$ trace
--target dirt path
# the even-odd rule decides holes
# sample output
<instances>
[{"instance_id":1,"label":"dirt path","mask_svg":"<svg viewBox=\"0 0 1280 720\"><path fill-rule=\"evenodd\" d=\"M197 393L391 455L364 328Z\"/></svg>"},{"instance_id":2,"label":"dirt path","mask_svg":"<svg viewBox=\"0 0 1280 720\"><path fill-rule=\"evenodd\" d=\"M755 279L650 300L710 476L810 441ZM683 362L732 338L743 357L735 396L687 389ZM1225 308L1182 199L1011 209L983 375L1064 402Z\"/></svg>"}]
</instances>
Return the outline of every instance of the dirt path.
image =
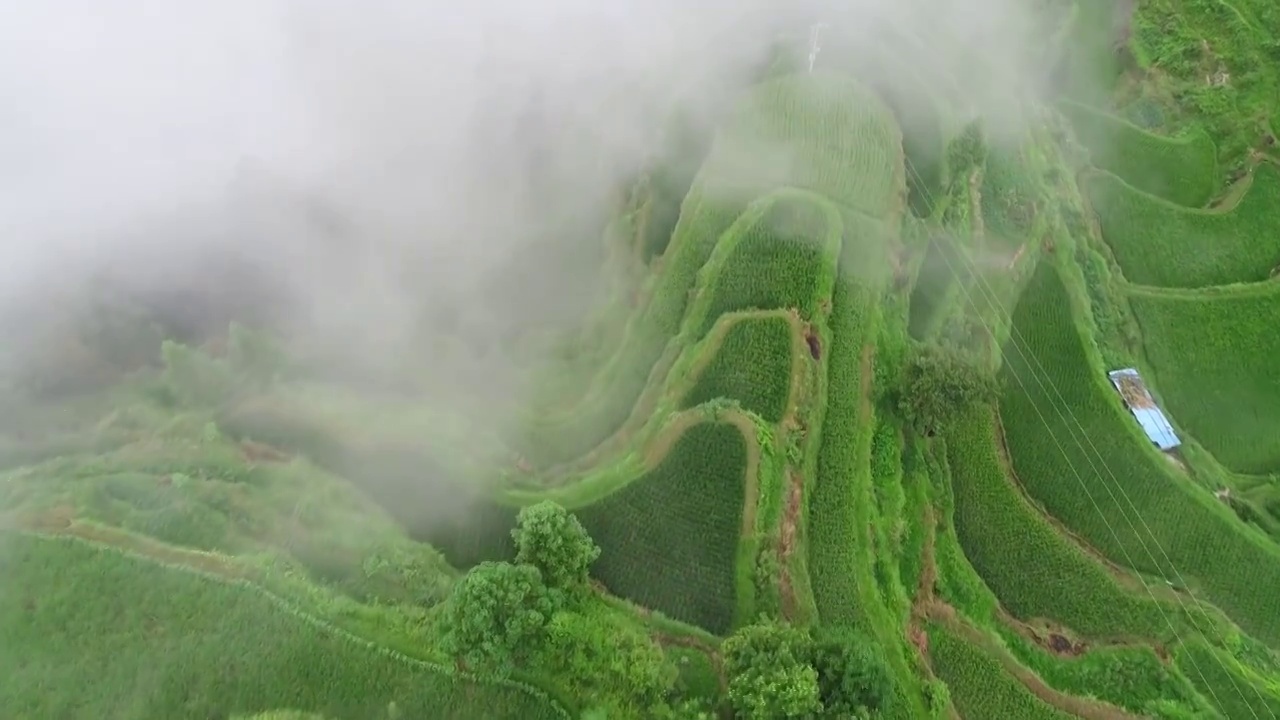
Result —
<instances>
[{"instance_id":1,"label":"dirt path","mask_svg":"<svg viewBox=\"0 0 1280 720\"><path fill-rule=\"evenodd\" d=\"M96 523L82 521L76 518L74 509L68 506L58 506L39 515L11 517L0 520L0 527L39 535L72 537L129 552L163 564L184 566L229 580L254 580L258 575L228 556L170 545L154 539Z\"/></svg>"},{"instance_id":2,"label":"dirt path","mask_svg":"<svg viewBox=\"0 0 1280 720\"><path fill-rule=\"evenodd\" d=\"M798 607L789 564L797 543L797 528L799 517L803 504L804 475L797 468L789 468L787 475L785 505L780 525L779 542L779 583L783 618L790 621L796 618Z\"/></svg>"}]
</instances>

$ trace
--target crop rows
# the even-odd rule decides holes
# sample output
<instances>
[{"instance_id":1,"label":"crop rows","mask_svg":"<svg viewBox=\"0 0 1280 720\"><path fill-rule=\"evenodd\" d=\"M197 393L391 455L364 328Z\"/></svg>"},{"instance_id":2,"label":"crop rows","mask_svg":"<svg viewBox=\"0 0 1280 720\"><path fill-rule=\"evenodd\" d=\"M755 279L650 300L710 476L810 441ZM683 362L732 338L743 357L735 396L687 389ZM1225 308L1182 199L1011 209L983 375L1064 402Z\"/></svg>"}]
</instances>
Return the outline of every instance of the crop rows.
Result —
<instances>
[{"instance_id":1,"label":"crop rows","mask_svg":"<svg viewBox=\"0 0 1280 720\"><path fill-rule=\"evenodd\" d=\"M1170 138L1152 134L1124 120L1095 109L1069 101L1063 101L1058 106L1071 122L1075 135L1090 150L1090 159L1093 165L1117 176L1137 189L1185 207L1203 207L1218 189L1217 148L1204 129L1197 128L1182 136Z\"/></svg>"},{"instance_id":2,"label":"crop rows","mask_svg":"<svg viewBox=\"0 0 1280 720\"><path fill-rule=\"evenodd\" d=\"M564 718L562 709L514 685L481 684L456 678L444 670L366 646L286 610L256 589L213 579L72 540L5 535L6 582L11 590L0 595L0 631L7 652L0 654L0 704L8 718L117 717L164 720L181 717L217 717L289 707L322 713L331 717L383 717L392 701L408 717L457 718Z\"/></svg>"},{"instance_id":3,"label":"crop rows","mask_svg":"<svg viewBox=\"0 0 1280 720\"><path fill-rule=\"evenodd\" d=\"M934 673L948 685L955 708L964 718L1016 718L1020 720L1071 720L1071 716L1059 711L1038 698L1006 671L999 661L979 647L940 625L932 625L929 629L929 653Z\"/></svg>"},{"instance_id":4,"label":"crop rows","mask_svg":"<svg viewBox=\"0 0 1280 720\"><path fill-rule=\"evenodd\" d=\"M1135 291L1130 296L1130 304L1142 330L1146 358L1154 370L1156 384L1175 421L1227 466L1236 472L1259 474L1280 471L1280 436L1274 430L1280 419L1280 336L1274 324L1280 316L1280 285L1270 283L1213 294L1182 294Z\"/></svg>"},{"instance_id":5,"label":"crop rows","mask_svg":"<svg viewBox=\"0 0 1280 720\"><path fill-rule=\"evenodd\" d=\"M717 191L733 197L755 197L780 187L796 187L817 192L840 204L881 220L896 212L902 200L904 174L900 132L890 110L868 88L852 78L819 72L770 80L758 85L740 106L714 144L708 163Z\"/></svg>"},{"instance_id":6,"label":"crop rows","mask_svg":"<svg viewBox=\"0 0 1280 720\"><path fill-rule=\"evenodd\" d=\"M870 484L871 418L862 416L861 371L860 356L863 344L869 337L870 310L873 302L866 291L851 283L841 281L836 284L829 323L832 335L826 414L807 520L809 534L808 559L816 608L823 624L857 626L862 616L857 600L860 596L857 548L867 541L859 535L855 512L859 498L858 484Z\"/></svg>"},{"instance_id":7,"label":"crop rows","mask_svg":"<svg viewBox=\"0 0 1280 720\"><path fill-rule=\"evenodd\" d=\"M744 504L744 482L748 459L747 441L733 423L702 423L686 429L658 466L626 487L577 512L584 525L603 551L591 571L612 593L717 634L727 633L734 619L736 564Z\"/></svg>"},{"instance_id":8,"label":"crop rows","mask_svg":"<svg viewBox=\"0 0 1280 720\"><path fill-rule=\"evenodd\" d=\"M797 308L805 319L811 319L817 311L819 293L825 295L824 285L829 287L834 268L835 250L828 236L839 228L828 228L827 207L809 200L785 196L774 199L762 215L739 238L707 290L712 296L697 336L704 337L722 314L740 310L754 309L767 310Z\"/></svg>"},{"instance_id":9,"label":"crop rows","mask_svg":"<svg viewBox=\"0 0 1280 720\"><path fill-rule=\"evenodd\" d=\"M565 413L549 417L527 418L523 435L514 441L530 463L539 468L570 461L587 453L623 426L648 383L654 367L662 357L668 343L679 331L689 297L698 275L721 236L733 225L746 204L707 199L696 184L685 202L670 245L654 285L652 298L647 306L631 320L622 346L594 380L583 401Z\"/></svg>"},{"instance_id":10,"label":"crop rows","mask_svg":"<svg viewBox=\"0 0 1280 720\"><path fill-rule=\"evenodd\" d=\"M794 348L793 327L786 317L774 315L763 317L746 317L735 319L718 347L713 358L701 372L696 383L684 397L682 404L685 409L718 398L736 399L745 410L754 412L772 424L782 419L789 401Z\"/></svg>"},{"instance_id":11,"label":"crop rows","mask_svg":"<svg viewBox=\"0 0 1280 720\"><path fill-rule=\"evenodd\" d=\"M1193 639L1179 646L1175 654L1175 662L1204 696L1211 700L1226 718L1271 718L1280 717L1280 692L1254 683L1241 672L1235 659L1212 647L1200 639Z\"/></svg>"},{"instance_id":12,"label":"crop rows","mask_svg":"<svg viewBox=\"0 0 1280 720\"><path fill-rule=\"evenodd\" d=\"M1091 648L1079 656L1067 658L1053 655L1011 629L1002 632L1002 638L1018 659L1056 690L1083 697L1092 697L1133 712L1150 714L1153 705L1161 704L1166 708L1172 706L1186 713L1185 717L1201 717L1193 712L1207 710L1202 699L1183 675L1162 660L1150 646L1116 646Z\"/></svg>"},{"instance_id":13,"label":"crop rows","mask_svg":"<svg viewBox=\"0 0 1280 720\"><path fill-rule=\"evenodd\" d=\"M1161 287L1190 288L1265 280L1280 262L1280 234L1274 230L1280 225L1280 169L1265 163L1259 166L1247 193L1232 210L1223 212L1185 209L1143 192L1108 173L1090 173L1081 184L1099 219L1104 238L1111 247L1126 278L1132 283Z\"/></svg>"},{"instance_id":14,"label":"crop rows","mask_svg":"<svg viewBox=\"0 0 1280 720\"><path fill-rule=\"evenodd\" d=\"M1016 474L1032 498L1111 560L1176 581L1175 568L1203 595L1254 636L1274 646L1280 644L1280 617L1275 612L1274 588L1280 587L1280 549L1248 532L1225 506L1175 473L1172 465L1151 446L1085 347L1072 313L1070 295L1053 265L1042 263L1014 312L1017 346L1009 345L1001 376L1005 391L1001 407L1008 446ZM1020 353L1035 359L1030 367Z\"/></svg>"},{"instance_id":15,"label":"crop rows","mask_svg":"<svg viewBox=\"0 0 1280 720\"><path fill-rule=\"evenodd\" d=\"M1021 619L1044 618L1053 620L1092 637L1110 637L1129 634L1145 637L1165 637L1170 631L1159 607L1147 597L1136 597L1124 591L1102 565L1065 539L1016 492L998 459L992 413L980 407L958 420L947 434L947 448L954 493L956 533L967 558L1007 610ZM1177 611L1166 611L1172 619Z\"/></svg>"}]
</instances>

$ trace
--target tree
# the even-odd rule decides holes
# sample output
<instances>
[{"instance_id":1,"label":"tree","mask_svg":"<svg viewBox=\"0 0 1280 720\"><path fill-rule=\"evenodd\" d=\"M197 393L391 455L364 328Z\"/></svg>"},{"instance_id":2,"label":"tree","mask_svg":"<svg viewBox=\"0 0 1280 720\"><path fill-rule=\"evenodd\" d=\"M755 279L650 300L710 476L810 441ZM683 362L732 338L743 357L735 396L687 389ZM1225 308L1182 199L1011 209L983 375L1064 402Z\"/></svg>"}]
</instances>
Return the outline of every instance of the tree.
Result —
<instances>
[{"instance_id":1,"label":"tree","mask_svg":"<svg viewBox=\"0 0 1280 720\"><path fill-rule=\"evenodd\" d=\"M445 646L450 653L470 666L502 673L508 672L538 646L545 636L546 626L563 601L560 594L547 588L538 569L534 566L494 562L483 562L470 570L455 587L446 606Z\"/></svg>"},{"instance_id":2,"label":"tree","mask_svg":"<svg viewBox=\"0 0 1280 720\"><path fill-rule=\"evenodd\" d=\"M589 565L599 557L600 550L576 516L552 501L545 500L536 504L522 508L518 514L517 527L511 532L517 548L517 562L537 567L550 587L568 589L584 586L587 582Z\"/></svg>"},{"instance_id":3,"label":"tree","mask_svg":"<svg viewBox=\"0 0 1280 720\"><path fill-rule=\"evenodd\" d=\"M811 662L817 672L820 696L825 712L831 717L856 717L882 710L892 696L893 681L877 645L848 630L834 630L817 640L814 644Z\"/></svg>"},{"instance_id":4,"label":"tree","mask_svg":"<svg viewBox=\"0 0 1280 720\"><path fill-rule=\"evenodd\" d=\"M994 379L973 361L963 356L958 352L931 344L914 353L908 362L898 404L904 419L918 430L927 433L935 432L961 412L975 404L993 400L996 392Z\"/></svg>"},{"instance_id":5,"label":"tree","mask_svg":"<svg viewBox=\"0 0 1280 720\"><path fill-rule=\"evenodd\" d=\"M773 621L764 621L742 628L724 642L722 646L725 671L729 678L728 694L731 705L740 716L749 720L780 720L788 718L806 718L823 710L817 672L809 663L813 650L812 640L807 633L791 626Z\"/></svg>"}]
</instances>

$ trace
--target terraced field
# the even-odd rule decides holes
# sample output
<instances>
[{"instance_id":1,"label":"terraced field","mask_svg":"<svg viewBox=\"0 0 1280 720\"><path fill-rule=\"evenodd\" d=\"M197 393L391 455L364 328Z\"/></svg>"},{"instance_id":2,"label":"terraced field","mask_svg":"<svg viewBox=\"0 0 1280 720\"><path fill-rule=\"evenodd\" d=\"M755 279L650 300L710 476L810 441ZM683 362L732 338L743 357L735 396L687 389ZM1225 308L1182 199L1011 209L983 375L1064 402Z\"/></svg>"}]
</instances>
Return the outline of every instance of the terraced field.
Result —
<instances>
[{"instance_id":1,"label":"terraced field","mask_svg":"<svg viewBox=\"0 0 1280 720\"><path fill-rule=\"evenodd\" d=\"M784 34L775 57L703 136L684 124L633 186L604 239L610 292L528 372L529 385L501 418L459 410L416 391L380 393L308 372L302 351L267 330L236 326L199 347L168 341L111 381L59 395L6 384L0 434L0 716L17 719L262 717L289 710L329 718L868 718L1262 720L1280 714L1280 345L1270 325L1280 311L1280 171L1259 125L1274 72L1230 64L1275 53L1267 6L1156 1L1133 8L1136 34L1113 40L1110 3L1047 3L1037 44L1061 55L1052 97L1020 96L1017 129L973 114L962 59L934 71L907 61L940 38L883 20L870 44L836 30L822 54ZM1180 441L1163 450L1154 445L1106 373L1136 367ZM1237 81L1191 87L1184 55L1227 63ZM1240 23L1233 52L1205 41L1224 12ZM1127 49L1128 64L1086 98L1113 44ZM1225 87L1239 103L1236 117L1204 97ZM900 83L884 79L896 60L911 68ZM1188 42L1180 55L1152 27Z\"/></svg>"}]
</instances>

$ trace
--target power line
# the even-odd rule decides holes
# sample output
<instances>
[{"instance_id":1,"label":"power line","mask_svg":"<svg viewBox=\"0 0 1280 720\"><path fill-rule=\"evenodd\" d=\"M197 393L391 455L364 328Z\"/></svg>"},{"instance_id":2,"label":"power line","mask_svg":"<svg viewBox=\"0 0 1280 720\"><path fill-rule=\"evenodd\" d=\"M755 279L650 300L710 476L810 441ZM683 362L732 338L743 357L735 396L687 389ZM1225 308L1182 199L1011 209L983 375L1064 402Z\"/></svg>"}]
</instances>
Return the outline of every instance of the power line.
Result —
<instances>
[{"instance_id":1,"label":"power line","mask_svg":"<svg viewBox=\"0 0 1280 720\"><path fill-rule=\"evenodd\" d=\"M1088 442L1092 450L1128 503L1132 508L1178 577L1180 583L1186 588L1185 582L1154 534L1125 492L1117 477L1106 464L1105 460L1084 431L1083 425L1078 421L1049 376L1034 354L1030 354L1030 359L1035 362L1036 368L1032 368L1027 362L1029 350L1024 352L1025 339L1013 323L1011 314L972 261L962 249L958 254L969 265L968 272L977 281L987 300L1010 320L1010 343L1031 372L1032 376L1043 392L1045 385L1036 374L1037 370L1042 374L1058 399L1057 404L1050 398L1050 404L1055 406L1060 419L1065 420L1066 416L1070 416ZM1104 513L1077 469L1039 406L1035 403L1018 373L1012 372L1013 377L1027 397L1074 476L1108 530L1111 534L1129 566L1135 570L1135 575L1153 601L1178 643L1183 645L1183 640L1147 581L1136 571L1138 567L1121 541L1117 532ZM1103 483L1104 487L1147 554L1157 568L1159 564L1134 525L1089 457L1088 451L1068 426L1072 439L1083 452L1091 468ZM972 296L947 254L943 252L939 253L958 282L968 304L977 313L979 322L983 324L989 335L995 339L995 334L975 304ZM908 160L904 158L904 165L911 174L931 207L935 205L935 201L922 179ZM1235 689L1245 703L1256 720L1258 717L1224 662L1215 655L1215 659L1231 681ZM1198 675L1216 702L1221 706L1221 702L1212 686L1207 680L1194 657L1189 656ZM1175 592L1173 596L1198 633L1204 634L1183 601L1180 594ZM1252 686L1260 701L1265 704L1260 692L1256 687ZM1066 415L1062 414L1065 406Z\"/></svg>"}]
</instances>

